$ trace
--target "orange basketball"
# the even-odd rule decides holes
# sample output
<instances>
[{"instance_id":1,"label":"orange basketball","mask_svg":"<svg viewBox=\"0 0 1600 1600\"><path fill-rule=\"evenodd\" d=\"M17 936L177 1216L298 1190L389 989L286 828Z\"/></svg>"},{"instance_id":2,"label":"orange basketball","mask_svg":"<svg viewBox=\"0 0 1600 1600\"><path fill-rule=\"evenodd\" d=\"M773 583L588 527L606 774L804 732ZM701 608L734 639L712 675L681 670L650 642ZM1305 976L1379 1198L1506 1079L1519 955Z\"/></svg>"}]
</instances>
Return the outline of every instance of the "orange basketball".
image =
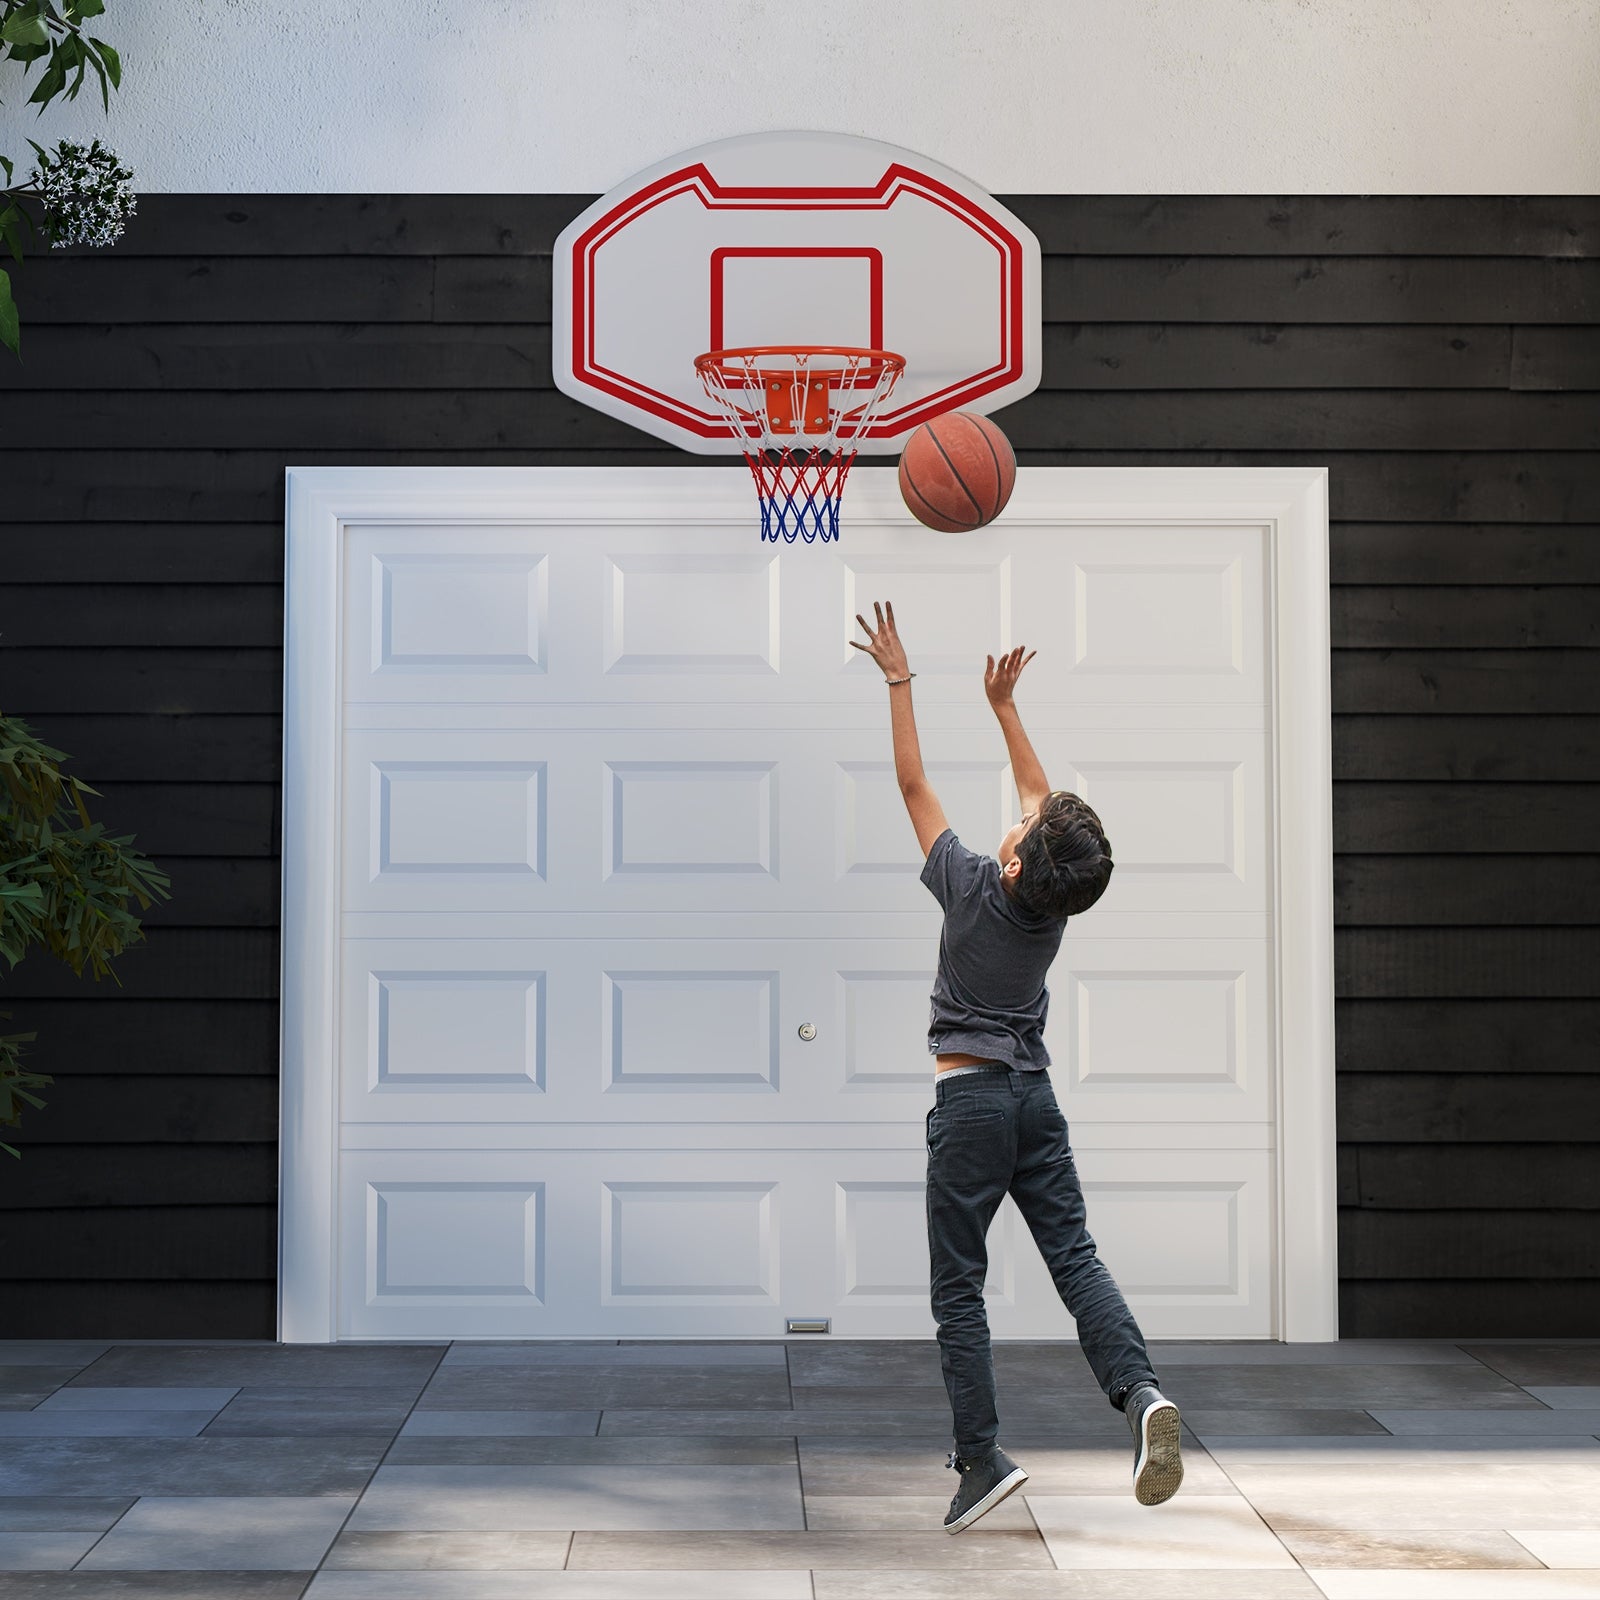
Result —
<instances>
[{"instance_id":1,"label":"orange basketball","mask_svg":"<svg viewBox=\"0 0 1600 1600\"><path fill-rule=\"evenodd\" d=\"M944 414L918 427L906 443L899 464L899 484L903 499L913 515L930 528L948 532L976 530L992 521L1006 505L1014 487L1016 468L1014 453L1004 433L988 418L971 412L957 411Z\"/></svg>"}]
</instances>

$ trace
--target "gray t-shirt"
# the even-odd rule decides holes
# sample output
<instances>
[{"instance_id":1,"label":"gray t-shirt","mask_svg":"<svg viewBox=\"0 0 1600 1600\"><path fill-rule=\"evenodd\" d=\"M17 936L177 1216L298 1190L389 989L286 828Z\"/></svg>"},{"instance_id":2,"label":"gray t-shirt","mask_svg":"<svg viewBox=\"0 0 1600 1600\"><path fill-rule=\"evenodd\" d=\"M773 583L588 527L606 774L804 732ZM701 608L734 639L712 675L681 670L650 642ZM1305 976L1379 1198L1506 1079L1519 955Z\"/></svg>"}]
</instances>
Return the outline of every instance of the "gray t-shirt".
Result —
<instances>
[{"instance_id":1,"label":"gray t-shirt","mask_svg":"<svg viewBox=\"0 0 1600 1600\"><path fill-rule=\"evenodd\" d=\"M1041 1070L1051 1063L1042 1035L1050 1000L1044 978L1059 948L1067 918L1036 917L1017 905L1002 886L997 858L972 852L947 827L931 846L920 878L944 909L937 970L930 1002L929 1054L964 1053L1004 1062L1017 1070Z\"/></svg>"}]
</instances>

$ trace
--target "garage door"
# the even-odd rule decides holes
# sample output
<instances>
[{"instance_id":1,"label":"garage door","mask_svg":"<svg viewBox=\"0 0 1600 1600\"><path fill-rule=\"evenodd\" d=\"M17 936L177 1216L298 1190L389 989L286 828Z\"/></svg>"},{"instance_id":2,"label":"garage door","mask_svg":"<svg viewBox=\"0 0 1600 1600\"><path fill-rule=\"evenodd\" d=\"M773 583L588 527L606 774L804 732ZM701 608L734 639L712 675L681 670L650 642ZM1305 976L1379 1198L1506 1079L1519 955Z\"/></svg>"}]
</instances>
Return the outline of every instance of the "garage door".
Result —
<instances>
[{"instance_id":1,"label":"garage door","mask_svg":"<svg viewBox=\"0 0 1600 1600\"><path fill-rule=\"evenodd\" d=\"M927 532L897 509L886 469L858 469L838 545L763 547L743 473L701 469L511 474L541 491L418 511L392 476L378 511L339 524L332 850L327 1181L310 1232L323 1231L334 1338L782 1337L791 1319L825 1319L841 1337L929 1337L922 1119L933 1094L925 1031L940 919L894 779L886 692L852 618L891 597L911 658L924 764L962 840L989 853L1019 813L1003 740L982 695L983 657L1020 642L1037 648L1018 699L1052 785L1079 791L1101 812L1119 864L1100 906L1070 923L1052 974L1047 1040L1101 1252L1151 1337L1278 1336L1279 1144L1271 537L1259 520L1053 517L1051 472L1025 472L1001 525L957 538ZM1073 1327L1010 1200L990 1233L989 1318L996 1337L1069 1338ZM306 1232L285 1229L285 1281L305 1275ZM296 1104L284 1141L303 1137L314 1110ZM286 997L292 931L286 815Z\"/></svg>"}]
</instances>

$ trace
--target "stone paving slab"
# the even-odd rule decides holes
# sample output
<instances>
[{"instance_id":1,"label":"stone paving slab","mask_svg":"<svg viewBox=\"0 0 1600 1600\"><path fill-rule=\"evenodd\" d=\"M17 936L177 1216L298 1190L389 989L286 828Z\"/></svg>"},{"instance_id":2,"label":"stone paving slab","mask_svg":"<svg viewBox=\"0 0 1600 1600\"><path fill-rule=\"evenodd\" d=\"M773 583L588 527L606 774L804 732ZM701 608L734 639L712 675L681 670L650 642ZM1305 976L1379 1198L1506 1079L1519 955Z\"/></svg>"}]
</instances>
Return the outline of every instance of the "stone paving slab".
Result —
<instances>
[{"instance_id":1,"label":"stone paving slab","mask_svg":"<svg viewBox=\"0 0 1600 1600\"><path fill-rule=\"evenodd\" d=\"M701 1466L691 1474L664 1472L654 1466L385 1466L378 1469L347 1524L353 1530L451 1529L456 1530L673 1530L691 1526L704 1530L804 1529L804 1519L797 1468L790 1466Z\"/></svg>"},{"instance_id":2,"label":"stone paving slab","mask_svg":"<svg viewBox=\"0 0 1600 1600\"><path fill-rule=\"evenodd\" d=\"M512 1573L432 1571L416 1573L319 1572L304 1594L304 1600L812 1600L812 1578L801 1571L729 1571L701 1570L670 1572L648 1570L636 1572L521 1571Z\"/></svg>"},{"instance_id":3,"label":"stone paving slab","mask_svg":"<svg viewBox=\"0 0 1600 1600\"><path fill-rule=\"evenodd\" d=\"M1298 1568L1292 1555L1243 1496L1199 1496L1186 1500L1180 1495L1157 1507L1142 1506L1130 1497L1027 1495L1029 1507L1057 1567L1062 1570L1107 1569L1199 1569Z\"/></svg>"},{"instance_id":4,"label":"stone paving slab","mask_svg":"<svg viewBox=\"0 0 1600 1600\"><path fill-rule=\"evenodd\" d=\"M87 1437L196 1437L214 1420L214 1410L193 1410L116 1409L101 1412L75 1408L47 1410L43 1406L30 1411L0 1411L0 1439Z\"/></svg>"},{"instance_id":5,"label":"stone paving slab","mask_svg":"<svg viewBox=\"0 0 1600 1600\"><path fill-rule=\"evenodd\" d=\"M143 1496L83 1557L78 1570L312 1570L319 1564L354 1504L354 1496Z\"/></svg>"},{"instance_id":6,"label":"stone paving slab","mask_svg":"<svg viewBox=\"0 0 1600 1600\"><path fill-rule=\"evenodd\" d=\"M323 1571L411 1572L469 1570L514 1572L532 1570L556 1570L564 1568L573 1537L570 1531L504 1530L453 1532L428 1530L390 1531L347 1531L338 1536L323 1563Z\"/></svg>"},{"instance_id":7,"label":"stone paving slab","mask_svg":"<svg viewBox=\"0 0 1600 1600\"><path fill-rule=\"evenodd\" d=\"M1525 1547L1504 1531L1444 1530L1279 1530L1278 1537L1302 1566L1324 1568L1427 1569L1534 1569L1540 1564Z\"/></svg>"},{"instance_id":8,"label":"stone paving slab","mask_svg":"<svg viewBox=\"0 0 1600 1600\"><path fill-rule=\"evenodd\" d=\"M940 1529L936 1532L663 1532L647 1534L579 1531L574 1537L568 1570L635 1570L680 1568L743 1569L822 1571L830 1568L879 1569L1049 1570L1053 1564L1043 1539L1035 1528L1009 1531L975 1527L955 1537Z\"/></svg>"}]
</instances>

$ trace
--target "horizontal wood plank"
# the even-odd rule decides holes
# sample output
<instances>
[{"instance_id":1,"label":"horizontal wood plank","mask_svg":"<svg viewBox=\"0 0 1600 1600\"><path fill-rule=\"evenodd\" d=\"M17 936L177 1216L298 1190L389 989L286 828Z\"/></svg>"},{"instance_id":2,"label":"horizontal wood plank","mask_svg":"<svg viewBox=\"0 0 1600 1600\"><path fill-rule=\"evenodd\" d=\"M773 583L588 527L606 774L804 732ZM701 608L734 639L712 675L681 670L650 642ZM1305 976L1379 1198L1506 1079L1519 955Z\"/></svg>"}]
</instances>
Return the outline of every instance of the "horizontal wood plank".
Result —
<instances>
[{"instance_id":1,"label":"horizontal wood plank","mask_svg":"<svg viewBox=\"0 0 1600 1600\"><path fill-rule=\"evenodd\" d=\"M1600 782L1600 717L1520 715L1433 715L1339 714L1332 718L1332 752L1334 780L1468 780L1510 782L1565 781Z\"/></svg>"},{"instance_id":2,"label":"horizontal wood plank","mask_svg":"<svg viewBox=\"0 0 1600 1600\"><path fill-rule=\"evenodd\" d=\"M6 982L7 1008L17 1009L33 998L71 1000L89 1007L103 1000L266 1000L278 996L281 948L279 930L155 928L111 961L115 976L99 981L36 954L8 972ZM267 1137L258 1129L231 1135L248 1138ZM141 1049L138 1039L129 1039L127 1050ZM89 1134L57 1134L81 1139Z\"/></svg>"},{"instance_id":3,"label":"horizontal wood plank","mask_svg":"<svg viewBox=\"0 0 1600 1600\"><path fill-rule=\"evenodd\" d=\"M175 1148L170 1144L37 1144L23 1154L27 1183L0 1183L0 1217L9 1212L59 1212L76 1218L80 1231L95 1229L100 1219L83 1215L98 1208L241 1207L276 1209L279 1197L279 1147L276 1140L257 1142L205 1142L198 1137ZM7 1134L7 1141L17 1145L17 1138ZM111 1263L101 1263L102 1270L111 1270Z\"/></svg>"},{"instance_id":4,"label":"horizontal wood plank","mask_svg":"<svg viewBox=\"0 0 1600 1600\"><path fill-rule=\"evenodd\" d=\"M1004 194L996 197L1036 234L1046 252L1080 255L1454 255L1583 257L1600 255L1600 202L1592 195L1208 195ZM562 228L597 199L597 194L415 194L141 194L138 220L117 243L118 251L159 256L197 253L302 256L549 254ZM65 246L60 253L90 254L93 246Z\"/></svg>"},{"instance_id":5,"label":"horizontal wood plank","mask_svg":"<svg viewBox=\"0 0 1600 1600\"><path fill-rule=\"evenodd\" d=\"M1340 998L1479 997L1587 998L1594 995L1600 966L1600 928L1434 928L1352 928L1335 930L1335 995Z\"/></svg>"},{"instance_id":6,"label":"horizontal wood plank","mask_svg":"<svg viewBox=\"0 0 1600 1600\"><path fill-rule=\"evenodd\" d=\"M256 1281L195 1278L153 1280L117 1279L115 1260L103 1272L78 1282L60 1279L11 1280L6 1285L6 1330L8 1338L27 1339L195 1340L200 1329L207 1340L249 1339L276 1340L277 1278Z\"/></svg>"},{"instance_id":7,"label":"horizontal wood plank","mask_svg":"<svg viewBox=\"0 0 1600 1600\"><path fill-rule=\"evenodd\" d=\"M1334 648L1455 649L1545 647L1595 647L1600 644L1600 587L1570 583L1534 586L1443 585L1428 587L1411 586L1341 585L1330 591L1330 628Z\"/></svg>"},{"instance_id":8,"label":"horizontal wood plank","mask_svg":"<svg viewBox=\"0 0 1600 1600\"><path fill-rule=\"evenodd\" d=\"M1593 260L1430 256L1402 259L1320 256L1252 258L1045 255L1042 268L1041 298L1045 320L1166 322L1409 323L1584 324L1600 320L1600 263ZM506 262L441 261L436 303L440 320L455 320L460 312L504 302L523 279L505 273Z\"/></svg>"},{"instance_id":9,"label":"horizontal wood plank","mask_svg":"<svg viewBox=\"0 0 1600 1600\"><path fill-rule=\"evenodd\" d=\"M0 1258L0 1283L51 1276L88 1278L114 1275L122 1279L229 1280L270 1278L277 1269L277 1206L274 1198L258 1204L155 1205L52 1209L38 1208L19 1216Z\"/></svg>"},{"instance_id":10,"label":"horizontal wood plank","mask_svg":"<svg viewBox=\"0 0 1600 1600\"><path fill-rule=\"evenodd\" d=\"M1585 648L1529 648L1446 651L1414 650L1335 650L1331 661L1333 713L1531 714L1594 714L1600 711L1600 654Z\"/></svg>"},{"instance_id":11,"label":"horizontal wood plank","mask_svg":"<svg viewBox=\"0 0 1600 1600\"><path fill-rule=\"evenodd\" d=\"M1387 1210L1503 1210L1509 1212L1551 1210L1600 1211L1600 1144L1379 1144L1339 1147L1341 1176L1347 1176L1347 1188L1341 1187L1340 1204ZM1538 1228L1537 1218L1523 1218L1523 1224ZM1592 1218L1596 1234L1600 1234L1600 1218Z\"/></svg>"},{"instance_id":12,"label":"horizontal wood plank","mask_svg":"<svg viewBox=\"0 0 1600 1600\"><path fill-rule=\"evenodd\" d=\"M1385 1073L1341 1073L1337 1080L1337 1124L1340 1143L1365 1145L1388 1144L1497 1145L1512 1143L1572 1144L1575 1131L1593 1133L1596 1159L1600 1161L1600 1073L1560 1075L1440 1072L1427 1074Z\"/></svg>"},{"instance_id":13,"label":"horizontal wood plank","mask_svg":"<svg viewBox=\"0 0 1600 1600\"><path fill-rule=\"evenodd\" d=\"M1507 1338L1595 1338L1595 1281L1591 1278L1543 1281L1519 1277L1499 1280L1409 1280L1341 1281L1339 1288L1339 1335L1347 1339L1390 1337L1487 1340Z\"/></svg>"},{"instance_id":14,"label":"horizontal wood plank","mask_svg":"<svg viewBox=\"0 0 1600 1600\"><path fill-rule=\"evenodd\" d=\"M1592 1211L1550 1209L1534 1215L1515 1210L1409 1211L1384 1212L1347 1208L1338 1212L1338 1247L1341 1270L1358 1280L1503 1279L1516 1275L1557 1279L1600 1278L1600 1228Z\"/></svg>"},{"instance_id":15,"label":"horizontal wood plank","mask_svg":"<svg viewBox=\"0 0 1600 1600\"><path fill-rule=\"evenodd\" d=\"M1459 998L1340 1000L1335 1006L1335 1048L1339 1073L1531 1074L1600 1073L1600 1054L1594 1047L1600 1036L1600 997L1559 1000L1514 998L1482 999ZM1542 1087L1560 1102L1563 1094L1545 1082Z\"/></svg>"},{"instance_id":16,"label":"horizontal wood plank","mask_svg":"<svg viewBox=\"0 0 1600 1600\"><path fill-rule=\"evenodd\" d=\"M122 322L29 324L27 360L0 369L0 394L84 389L87 374L98 391L202 390L227 392L300 390L485 391L554 389L548 311L516 306L507 321L440 325L414 322ZM1433 390L1579 389L1581 381L1512 383L1512 329L1504 324L1101 323L1071 321L1044 323L1042 390L1406 389ZM1571 380L1583 377L1582 364L1570 362L1560 370ZM1565 328L1521 331L1559 335L1593 331Z\"/></svg>"},{"instance_id":17,"label":"horizontal wood plank","mask_svg":"<svg viewBox=\"0 0 1600 1600\"><path fill-rule=\"evenodd\" d=\"M1330 527L1330 571L1333 585L1359 584L1600 584L1600 527L1590 524L1544 525L1363 522L1333 521Z\"/></svg>"},{"instance_id":18,"label":"horizontal wood plank","mask_svg":"<svg viewBox=\"0 0 1600 1600\"><path fill-rule=\"evenodd\" d=\"M27 1111L23 1128L12 1141L27 1156L25 1145L160 1145L186 1147L189 1143L218 1144L271 1142L278 1138L278 1075L254 1077L231 1073L208 1076L178 1075L163 1071L161 1062L152 1062L145 1073L104 1074L85 1068L61 1076L39 1096L46 1102L44 1109ZM38 1275L18 1270L16 1276Z\"/></svg>"},{"instance_id":19,"label":"horizontal wood plank","mask_svg":"<svg viewBox=\"0 0 1600 1600\"><path fill-rule=\"evenodd\" d=\"M1510 387L1519 390L1600 390L1600 329L1592 326L1529 326L1512 328Z\"/></svg>"},{"instance_id":20,"label":"horizontal wood plank","mask_svg":"<svg viewBox=\"0 0 1600 1600\"><path fill-rule=\"evenodd\" d=\"M276 1075L279 1070L279 1009L276 997L257 999L147 999L102 983L91 1005L76 993L59 998L17 998L8 993L3 1005L15 1013L1 1031L36 1031L37 1039L23 1046L25 1063L33 1070L52 1075L91 1071L100 1076L122 1074L141 1076L153 1070L172 1075Z\"/></svg>"},{"instance_id":21,"label":"horizontal wood plank","mask_svg":"<svg viewBox=\"0 0 1600 1600\"><path fill-rule=\"evenodd\" d=\"M280 713L150 714L115 714L51 712L33 729L37 735L69 757L63 769L95 787L110 781L245 783L280 785L282 776L282 718Z\"/></svg>"},{"instance_id":22,"label":"horizontal wood plank","mask_svg":"<svg viewBox=\"0 0 1600 1600\"><path fill-rule=\"evenodd\" d=\"M0 469L10 485L11 513L19 522L150 521L259 522L283 515L284 471L289 466L716 466L744 472L742 458L692 456L641 435L638 450L437 450L421 448L285 450L69 450L0 453ZM1600 452L1339 452L1308 448L1295 451L1025 450L1017 453L1020 465L1139 466L1322 466L1328 469L1331 518L1417 522L1600 522ZM862 457L862 464L893 465L895 457Z\"/></svg>"},{"instance_id":23,"label":"horizontal wood plank","mask_svg":"<svg viewBox=\"0 0 1600 1600\"><path fill-rule=\"evenodd\" d=\"M1334 860L1335 923L1347 926L1484 926L1523 925L1533 913L1541 926L1590 926L1600 923L1600 853L1592 856L1532 855L1484 855L1464 861L1460 855L1339 855Z\"/></svg>"},{"instance_id":24,"label":"horizontal wood plank","mask_svg":"<svg viewBox=\"0 0 1600 1600\"><path fill-rule=\"evenodd\" d=\"M1471 871L1470 859L1499 855L1526 855L1535 844L1542 853L1591 857L1597 848L1596 820L1600 789L1584 784L1450 782L1446 783L1336 782L1333 787L1333 825L1335 854L1444 854L1458 857L1458 870ZM1539 921L1538 905L1528 900L1525 921Z\"/></svg>"},{"instance_id":25,"label":"horizontal wood plank","mask_svg":"<svg viewBox=\"0 0 1600 1600\"><path fill-rule=\"evenodd\" d=\"M6 621L6 638L13 647L141 648L244 647L281 648L284 632L283 584L193 584L181 582L130 584L83 583L8 585L8 593L18 599Z\"/></svg>"},{"instance_id":26,"label":"horizontal wood plank","mask_svg":"<svg viewBox=\"0 0 1600 1600\"><path fill-rule=\"evenodd\" d=\"M5 564L9 583L146 583L167 582L283 585L285 525L281 514L274 520L259 522L114 521L9 523Z\"/></svg>"}]
</instances>

